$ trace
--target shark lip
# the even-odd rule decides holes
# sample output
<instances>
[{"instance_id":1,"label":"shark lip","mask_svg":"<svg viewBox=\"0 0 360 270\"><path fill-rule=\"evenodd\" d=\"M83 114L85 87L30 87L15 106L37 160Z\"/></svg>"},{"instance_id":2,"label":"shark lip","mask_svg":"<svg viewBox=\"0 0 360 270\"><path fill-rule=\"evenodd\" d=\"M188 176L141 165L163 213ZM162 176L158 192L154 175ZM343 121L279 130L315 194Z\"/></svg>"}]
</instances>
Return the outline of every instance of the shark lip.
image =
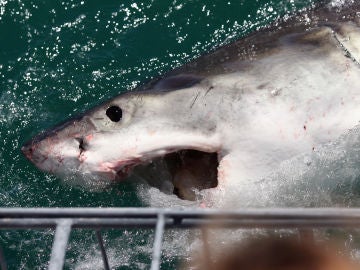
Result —
<instances>
[{"instance_id":1,"label":"shark lip","mask_svg":"<svg viewBox=\"0 0 360 270\"><path fill-rule=\"evenodd\" d=\"M144 162L139 158L133 158L133 159L114 161L116 162L105 162L100 165L101 171L108 172L112 172L115 176L115 180L121 181L130 175L133 168Z\"/></svg>"},{"instance_id":2,"label":"shark lip","mask_svg":"<svg viewBox=\"0 0 360 270\"><path fill-rule=\"evenodd\" d=\"M116 180L122 181L123 180L128 177L131 173L133 169L137 164L131 164L124 166L120 169L119 168L116 172Z\"/></svg>"},{"instance_id":3,"label":"shark lip","mask_svg":"<svg viewBox=\"0 0 360 270\"><path fill-rule=\"evenodd\" d=\"M133 169L138 165L142 163L140 162L135 161L121 167L115 169L116 173L116 177L115 180L120 181L124 180L126 178L131 174Z\"/></svg>"}]
</instances>

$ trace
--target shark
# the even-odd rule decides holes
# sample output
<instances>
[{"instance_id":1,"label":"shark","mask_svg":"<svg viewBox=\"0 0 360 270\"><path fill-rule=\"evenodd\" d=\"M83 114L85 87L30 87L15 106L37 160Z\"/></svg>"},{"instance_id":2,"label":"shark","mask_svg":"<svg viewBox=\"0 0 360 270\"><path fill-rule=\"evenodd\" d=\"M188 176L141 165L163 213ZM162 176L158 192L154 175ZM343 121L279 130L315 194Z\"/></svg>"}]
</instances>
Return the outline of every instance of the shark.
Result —
<instances>
[{"instance_id":1,"label":"shark","mask_svg":"<svg viewBox=\"0 0 360 270\"><path fill-rule=\"evenodd\" d=\"M25 156L41 170L66 178L74 178L97 185L106 185L126 179L132 174L140 175L155 185L151 179L166 179L168 191L185 200L196 200L199 189L209 193L230 192L235 183L252 181L265 177L278 168L279 164L298 155L315 152L323 145L334 141L360 122L360 5L354 1L341 7L324 4L277 21L270 25L208 53L140 86L133 90L119 95L34 137L23 145L22 150ZM156 183L160 187L165 183Z\"/></svg>"}]
</instances>

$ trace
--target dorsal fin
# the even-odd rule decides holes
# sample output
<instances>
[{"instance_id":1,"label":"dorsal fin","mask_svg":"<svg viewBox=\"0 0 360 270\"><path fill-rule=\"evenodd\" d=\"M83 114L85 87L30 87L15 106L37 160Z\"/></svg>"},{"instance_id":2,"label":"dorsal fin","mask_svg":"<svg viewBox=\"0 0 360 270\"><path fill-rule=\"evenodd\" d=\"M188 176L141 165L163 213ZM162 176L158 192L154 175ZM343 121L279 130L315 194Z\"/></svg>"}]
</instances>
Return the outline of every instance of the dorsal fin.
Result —
<instances>
[{"instance_id":1,"label":"dorsal fin","mask_svg":"<svg viewBox=\"0 0 360 270\"><path fill-rule=\"evenodd\" d=\"M166 91L170 91L187 88L191 87L196 84L200 82L203 78L199 76L188 74L178 74L180 75L171 76L161 79L155 84L154 88L155 90Z\"/></svg>"}]
</instances>

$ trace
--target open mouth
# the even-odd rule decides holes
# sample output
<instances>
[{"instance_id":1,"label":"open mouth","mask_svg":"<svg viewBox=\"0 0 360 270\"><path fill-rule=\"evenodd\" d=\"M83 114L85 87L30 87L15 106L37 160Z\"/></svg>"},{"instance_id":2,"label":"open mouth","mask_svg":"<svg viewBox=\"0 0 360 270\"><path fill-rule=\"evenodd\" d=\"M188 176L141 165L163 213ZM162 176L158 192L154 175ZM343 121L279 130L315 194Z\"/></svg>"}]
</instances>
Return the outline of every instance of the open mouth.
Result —
<instances>
[{"instance_id":1,"label":"open mouth","mask_svg":"<svg viewBox=\"0 0 360 270\"><path fill-rule=\"evenodd\" d=\"M152 155L152 159L141 157L118 160L119 161L106 161L99 164L98 171L100 176L112 180L121 181L132 175L142 180L151 186L157 188L161 191L167 194L174 194L181 199L195 201L199 198L201 190L214 188L218 186L218 167L219 165L217 152L206 152L198 150L188 149L183 149L179 150L173 149L167 149L162 156L158 156L158 152ZM33 143L24 145L22 150L27 157L39 167L46 171L55 173L59 166L54 166L59 164L63 165L62 156L54 155L56 158L52 157L55 162L50 162L44 165L43 160L51 160L48 153L51 149L44 154L40 151L34 156L34 150L39 150L39 147L35 149ZM78 142L78 147L77 158L80 164L86 164L87 158L86 154L87 143L82 139L76 139ZM79 163L71 164L74 159L69 159L68 166L75 166Z\"/></svg>"},{"instance_id":2,"label":"open mouth","mask_svg":"<svg viewBox=\"0 0 360 270\"><path fill-rule=\"evenodd\" d=\"M165 192L174 194L180 198L186 200L196 200L198 192L205 189L215 188L218 184L218 165L219 165L217 153L209 153L196 150L185 149L166 154L162 157L158 157L146 163L141 163L140 160L132 161L122 166L117 171L117 178L120 180L125 178L131 174L139 177L150 185L159 189Z\"/></svg>"}]
</instances>

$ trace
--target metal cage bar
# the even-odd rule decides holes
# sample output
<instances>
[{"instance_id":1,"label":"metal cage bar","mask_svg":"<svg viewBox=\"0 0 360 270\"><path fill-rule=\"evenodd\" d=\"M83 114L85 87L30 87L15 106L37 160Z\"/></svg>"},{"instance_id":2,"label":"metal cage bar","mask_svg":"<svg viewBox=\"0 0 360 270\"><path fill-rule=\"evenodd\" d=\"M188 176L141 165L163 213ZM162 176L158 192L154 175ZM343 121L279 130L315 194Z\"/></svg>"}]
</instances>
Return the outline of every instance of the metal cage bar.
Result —
<instances>
[{"instance_id":1,"label":"metal cage bar","mask_svg":"<svg viewBox=\"0 0 360 270\"><path fill-rule=\"evenodd\" d=\"M63 268L67 244L72 229L81 228L90 228L96 230L97 237L99 244L105 269L110 269L103 241L99 230L103 228L132 228L155 229L155 233L151 266L151 270L159 270L161 263L161 248L164 231L170 228L192 228L196 227L209 228L288 228L309 229L323 227L353 228L360 227L360 209L354 208L293 208L271 209L242 209L231 211L226 211L211 209L184 209L180 210L172 209L142 208L0 208L0 229L56 228L49 264L49 269L56 270ZM4 255L0 253L0 265L6 269L6 263Z\"/></svg>"},{"instance_id":2,"label":"metal cage bar","mask_svg":"<svg viewBox=\"0 0 360 270\"><path fill-rule=\"evenodd\" d=\"M66 250L67 245L68 241L70 235L72 222L68 219L66 219L58 221L55 233L54 241L51 254L48 270L61 270L63 267Z\"/></svg>"},{"instance_id":3,"label":"metal cage bar","mask_svg":"<svg viewBox=\"0 0 360 270\"><path fill-rule=\"evenodd\" d=\"M150 269L152 270L156 270L160 268L161 252L161 248L163 235L165 224L165 218L163 213L159 213L158 216L156 227L155 236L154 240L153 251L151 267Z\"/></svg>"},{"instance_id":4,"label":"metal cage bar","mask_svg":"<svg viewBox=\"0 0 360 270\"><path fill-rule=\"evenodd\" d=\"M106 252L103 241L100 230L96 230L96 234L97 238L100 248L103 262L105 270L110 270L110 268Z\"/></svg>"}]
</instances>

